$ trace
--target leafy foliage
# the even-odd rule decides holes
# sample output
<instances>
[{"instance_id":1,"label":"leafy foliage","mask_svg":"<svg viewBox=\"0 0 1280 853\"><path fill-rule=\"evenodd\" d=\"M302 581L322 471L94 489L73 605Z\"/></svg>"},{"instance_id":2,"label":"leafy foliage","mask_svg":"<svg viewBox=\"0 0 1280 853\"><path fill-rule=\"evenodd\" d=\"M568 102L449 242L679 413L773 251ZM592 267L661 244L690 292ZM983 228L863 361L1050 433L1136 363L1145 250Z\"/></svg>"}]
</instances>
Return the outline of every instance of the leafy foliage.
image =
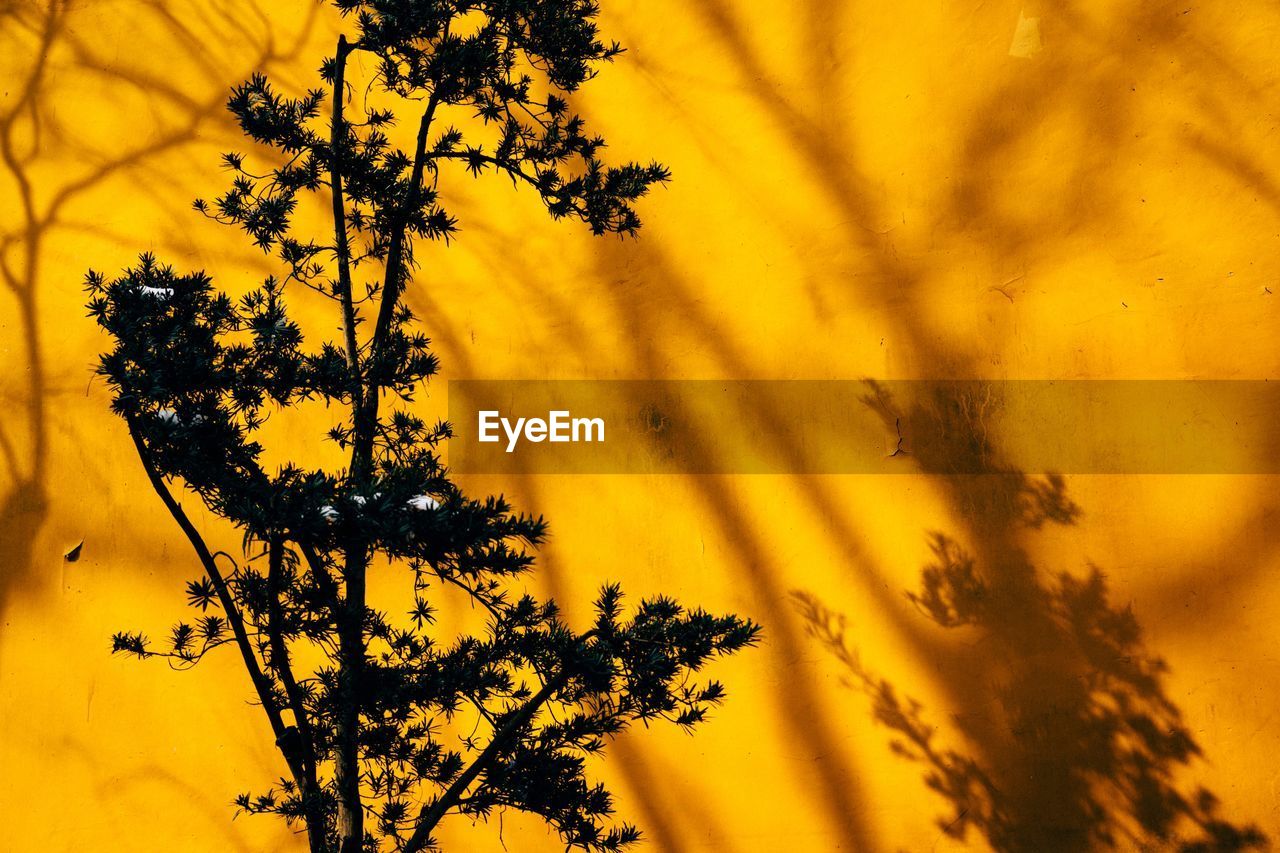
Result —
<instances>
[{"instance_id":1,"label":"leafy foliage","mask_svg":"<svg viewBox=\"0 0 1280 853\"><path fill-rule=\"evenodd\" d=\"M598 37L596 4L582 0L376 0L337 0L358 31L321 64L324 87L290 98L260 74L234 88L227 104L248 138L276 152L275 165L255 175L238 152L224 155L231 187L196 210L239 229L282 263L282 273L234 300L200 272L181 274L147 254L117 277L88 273L89 313L115 342L99 365L157 493L191 543L205 573L185 587L194 618L178 622L162 641L124 631L113 638L113 650L187 667L223 644L238 648L289 771L270 790L238 796L237 808L305 825L312 853L436 849L435 828L449 814L483 819L506 808L544 817L570 848L613 852L634 843L640 835L630 824L614 825L611 794L588 779L587 760L631 722L664 719L692 729L724 698L724 687L699 675L711 660L756 643L759 627L737 616L716 616L657 597L627 611L616 585L602 589L589 630L574 631L553 604L522 593L518 586L547 530L543 519L516 513L502 497L468 498L451 481L438 453L451 430L413 414L414 395L438 370L437 359L400 297L412 274L414 243L451 240L460 226L441 195L440 179L451 162L459 175L495 172L534 188L552 217L582 221L595 234L633 235L641 224L632 204L669 176L661 164L608 166L598 159L604 145L569 108L567 97L622 51ZM326 438L352 454L348 467L334 471L265 465L260 429L272 414L313 399L348 413ZM311 345L289 314L286 293L295 284L317 290L341 311L343 339ZM177 482L244 533L244 556L212 553L169 489ZM401 617L368 606L364 579L374 559L387 559L412 585L414 607ZM460 590L488 616L483 632L449 637L435 630L436 608L444 589ZM348 119L347 59L355 51L371 54L377 71L370 83L393 107L365 104L360 122ZM333 235L302 235L293 223L301 196L308 193L333 202ZM400 150L388 135L400 109L422 108L414 150ZM354 293L353 273L371 266L382 279ZM467 120L472 134L436 124L451 110Z\"/></svg>"}]
</instances>

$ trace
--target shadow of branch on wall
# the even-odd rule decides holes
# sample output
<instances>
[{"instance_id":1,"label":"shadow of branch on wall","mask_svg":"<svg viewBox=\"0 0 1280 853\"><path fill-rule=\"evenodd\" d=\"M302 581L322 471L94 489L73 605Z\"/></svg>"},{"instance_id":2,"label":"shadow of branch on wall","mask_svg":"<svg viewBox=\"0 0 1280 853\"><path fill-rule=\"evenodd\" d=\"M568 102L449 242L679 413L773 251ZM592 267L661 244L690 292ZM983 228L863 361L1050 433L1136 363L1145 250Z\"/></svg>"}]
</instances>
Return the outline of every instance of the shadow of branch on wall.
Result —
<instances>
[{"instance_id":1,"label":"shadow of branch on wall","mask_svg":"<svg viewBox=\"0 0 1280 853\"><path fill-rule=\"evenodd\" d=\"M168 198L150 187L173 182L159 159L196 144L209 127L232 126L223 108L229 84L254 70L290 62L314 26L318 10L310 9L299 32L286 41L275 34L255 0L239 0L179 16L170 11L168 0L147 0L130 5L137 42L124 54L108 39L95 38L95 17L107 10L60 0L0 5L0 35L7 92L0 109L0 181L9 203L0 215L0 278L13 342L4 397L7 415L0 423L0 460L3 482L0 498L0 616L18 592L44 589L34 572L43 562L33 551L50 514L50 439L56 428L90 435L50 406L66 390L58 387L59 380L78 390L88 378L88 365L60 358L47 340L49 302L73 292L79 318L79 267L70 273L53 254L50 241L62 231L112 240L111 216L77 209L77 202L117 180L128 179L136 193L166 208L186 209L187 198ZM138 93L169 118L158 131L123 140L66 105L89 96L87 86L100 98ZM183 56L200 70L193 79L158 73L142 32L182 46ZM231 56L222 34L236 35L236 52L246 54L248 63ZM66 378L60 375L68 369L83 370ZM244 21L262 24L252 32Z\"/></svg>"},{"instance_id":2,"label":"shadow of branch on wall","mask_svg":"<svg viewBox=\"0 0 1280 853\"><path fill-rule=\"evenodd\" d=\"M936 476L964 528L961 536L930 533L931 561L922 569L918 588L906 595L925 620L956 633L969 651L941 677L961 706L953 721L961 745L947 746L923 707L863 661L857 650L856 625L811 591L795 591L792 597L811 634L840 663L848 684L870 697L873 718L891 734L895 754L921 765L926 784L947 803L948 813L938 819L940 830L957 840L979 835L994 849L1011 853L1092 849L1210 851L1237 851L1264 847L1267 840L1256 826L1232 822L1221 815L1217 796L1203 787L1187 786L1185 779L1203 752L1165 686L1167 663L1147 646L1133 609L1112 603L1104 573L1094 566L1081 574L1048 572L1033 564L1023 539L1046 523L1075 524L1080 514L1061 477L1032 478L1004 464L983 429L985 409L1000 402L951 388L911 406L912 423L933 422L936 440L912 450L919 470ZM884 389L873 384L866 401L887 419L902 416ZM980 461L991 474L968 474Z\"/></svg>"}]
</instances>

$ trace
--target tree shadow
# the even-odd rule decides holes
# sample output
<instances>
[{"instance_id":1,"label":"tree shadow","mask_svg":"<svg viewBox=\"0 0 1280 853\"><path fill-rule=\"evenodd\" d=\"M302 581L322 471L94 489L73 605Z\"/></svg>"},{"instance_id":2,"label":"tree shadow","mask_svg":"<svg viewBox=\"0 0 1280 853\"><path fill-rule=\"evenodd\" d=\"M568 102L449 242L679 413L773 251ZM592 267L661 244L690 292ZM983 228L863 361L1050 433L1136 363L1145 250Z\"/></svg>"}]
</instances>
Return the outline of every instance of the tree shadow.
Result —
<instances>
[{"instance_id":1,"label":"tree shadow","mask_svg":"<svg viewBox=\"0 0 1280 853\"><path fill-rule=\"evenodd\" d=\"M1047 523L1073 523L1077 514L1061 480L1029 478L1011 469L978 478L955 473L1000 465L999 453L983 436L981 419L971 417L975 400L933 400L932 418L951 425L953 442L920 462L920 471L936 475L944 499L965 525L966 550L946 536L933 540L939 560L925 572L922 590L909 600L939 625L983 635L971 651L947 654L939 686L951 702L971 710L956 722L972 748L972 757L951 753L982 773L965 775L966 785L986 789L988 840L1003 850L1071 849L1146 836L1160 844L1192 825L1186 849L1239 849L1263 841L1255 829L1228 824L1214 815L1212 794L1182 794L1173 783L1174 772L1189 765L1200 752L1162 686L1163 661L1143 647L1136 619L1108 602L1103 576L1043 578L1021 543L1030 530ZM1056 52L1036 66L1026 66L972 106L970 128L952 172L965 178L931 226L930 246L981 236L985 252L1003 263L1017 259L1046 231L1069 233L1089 227L1115 186L1113 145L1139 131L1128 93L1174 55L1239 89L1244 78L1225 62L1217 45L1199 40L1183 20L1161 4L1121 6L1110 26L1097 26L1069 3L1055 6L1061 37L1090 48L1074 55ZM932 271L920 256L904 258L876 227L885 211L877 211L872 183L858 166L857 140L827 119L838 111L798 106L799 96L777 85L741 14L723 0L703 0L695 5L750 85L747 94L763 107L842 216L848 244L863 247L874 278L891 296L885 303L896 307L923 296ZM1075 115L1081 132L1060 158L1067 190L1058 206L1041 206L1030 216L1010 213L1001 202L1014 184L1003 178L1013 152L1053 113ZM912 364L942 375L983 376L981 348L930 325L924 311L894 311L890 327L901 336ZM1135 62L1084 67L1078 59L1136 42L1151 50ZM814 91L832 92L831 67L813 70ZM851 308L883 297L851 287L845 293ZM823 20L837 4L806 3L813 20ZM1122 703L1104 720L1092 721L1106 702ZM1053 84L1066 77L1092 81L1075 89ZM824 53L822 39L816 39L810 57ZM908 630L906 639L916 644L920 630ZM815 27L830 39L835 27ZM998 715L986 712L995 695ZM1213 112L1200 111L1211 126Z\"/></svg>"},{"instance_id":2,"label":"tree shadow","mask_svg":"<svg viewBox=\"0 0 1280 853\"><path fill-rule=\"evenodd\" d=\"M88 366L50 357L48 303L78 284L60 280L52 242L58 235L77 234L120 243L108 226L112 217L85 211L79 201L123 178L172 217L188 203L157 185L173 179L162 160L197 144L210 129L233 127L223 108L229 81L264 68L290 65L314 28L319 8L312 5L296 35L281 43L256 0L237 0L175 16L166 0L145 0L130 6L139 42L128 56L91 35L94 10L63 0L0 5L0 36L6 48L7 96L0 108L0 182L12 188L5 214L0 214L0 284L12 304L10 334L14 342L8 374L17 384L4 391L9 414L0 424L0 461L5 478L0 499L0 618L19 594L46 590L36 568L49 563L34 552L51 512L50 472L51 436L57 429L88 437L89 433L52 404L84 386ZM167 117L160 132L126 140L103 132L65 106L70 85L94 86L119 96L134 92ZM183 46L184 58L200 69L195 83L160 73L148 65L144 33ZM237 49L250 57L243 65L226 50L224 34L237 36ZM247 27L245 21L261 23L260 31ZM65 376L67 368L84 371ZM206 29L194 29L192 18Z\"/></svg>"},{"instance_id":3,"label":"tree shadow","mask_svg":"<svg viewBox=\"0 0 1280 853\"><path fill-rule=\"evenodd\" d=\"M972 385L937 388L904 410L874 382L865 401L885 418L929 425L930 440L911 447L918 470L936 477L963 525L965 544L942 532L929 534L933 560L922 569L919 589L906 595L922 616L940 628L958 632L968 651L944 674L961 709L952 720L960 746L943 746L921 703L911 699L861 659L849 620L809 590L791 595L810 632L842 666L847 683L870 697L874 719L894 736L890 746L897 755L922 765L926 785L946 802L950 811L936 822L944 834L962 841L974 833L1000 852L1099 849L1176 849L1182 851L1235 851L1265 847L1268 841L1255 825L1233 823L1220 814L1218 798L1206 788L1186 788L1185 777L1204 753L1164 685L1168 664L1147 647L1133 609L1112 604L1104 572L1093 566L1081 576L1034 566L1023 539L1046 523L1075 524L1080 514L1060 476L1030 477L1005 463L984 430L984 411L1000 402Z\"/></svg>"}]
</instances>

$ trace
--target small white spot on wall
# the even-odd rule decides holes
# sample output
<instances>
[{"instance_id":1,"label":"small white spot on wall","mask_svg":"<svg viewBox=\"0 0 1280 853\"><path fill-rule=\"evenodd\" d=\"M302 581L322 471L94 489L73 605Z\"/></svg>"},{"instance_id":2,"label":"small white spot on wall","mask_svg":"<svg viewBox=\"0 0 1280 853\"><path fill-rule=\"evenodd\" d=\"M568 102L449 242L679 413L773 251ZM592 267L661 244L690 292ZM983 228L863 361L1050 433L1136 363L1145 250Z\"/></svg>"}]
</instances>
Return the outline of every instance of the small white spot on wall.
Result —
<instances>
[{"instance_id":1,"label":"small white spot on wall","mask_svg":"<svg viewBox=\"0 0 1280 853\"><path fill-rule=\"evenodd\" d=\"M1040 30L1040 18L1027 16L1025 8L1020 11L1019 18L1009 50L1009 55L1016 58L1030 58L1040 53L1043 49Z\"/></svg>"}]
</instances>

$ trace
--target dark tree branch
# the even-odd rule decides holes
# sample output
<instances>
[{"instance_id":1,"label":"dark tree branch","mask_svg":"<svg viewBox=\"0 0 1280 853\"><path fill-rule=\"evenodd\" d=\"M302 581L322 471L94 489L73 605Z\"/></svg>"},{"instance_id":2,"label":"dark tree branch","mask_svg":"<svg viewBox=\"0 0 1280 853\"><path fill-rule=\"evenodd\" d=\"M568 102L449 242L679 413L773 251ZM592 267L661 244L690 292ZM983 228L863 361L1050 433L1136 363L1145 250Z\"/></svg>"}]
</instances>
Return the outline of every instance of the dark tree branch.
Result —
<instances>
[{"instance_id":1,"label":"dark tree branch","mask_svg":"<svg viewBox=\"0 0 1280 853\"><path fill-rule=\"evenodd\" d=\"M338 746L336 766L340 801L339 830L343 840L342 853L358 853L363 842L363 814L360 803L357 736L359 683L365 655L363 628L365 605L365 577L368 561L368 544L354 538L348 545L344 578L347 593L339 631L340 651L340 710L337 729ZM399 297L408 218L418 199L426 158L427 138L438 100L434 91L420 123L409 193L390 243L382 302L370 346L370 361L376 366L381 362L383 344ZM376 379L368 379L367 388L353 398L353 439L351 471L354 482L363 485L370 479L373 465L373 445L377 424L381 390ZM339 63L336 83L341 83L341 67ZM335 103L341 94L335 85Z\"/></svg>"},{"instance_id":2,"label":"dark tree branch","mask_svg":"<svg viewBox=\"0 0 1280 853\"><path fill-rule=\"evenodd\" d=\"M406 843L403 853L420 853L425 850L433 830L449 811L457 806L475 779L520 732L536 715L538 711L568 679L568 670L562 670L558 675L546 682L540 691L531 698L495 733L484 750L454 781L444 793L422 810L414 831Z\"/></svg>"},{"instance_id":3,"label":"dark tree branch","mask_svg":"<svg viewBox=\"0 0 1280 853\"><path fill-rule=\"evenodd\" d=\"M320 793L317 777L314 735L303 693L295 679L290 662L287 644L284 636L281 574L283 570L284 545L281 538L274 536L268 544L268 623L267 630L270 647L269 665L274 669L283 686L295 720L301 770L300 791L303 802L309 845L311 853L325 853L324 835L325 823L319 801Z\"/></svg>"},{"instance_id":4,"label":"dark tree branch","mask_svg":"<svg viewBox=\"0 0 1280 853\"><path fill-rule=\"evenodd\" d=\"M447 151L443 152L435 152L428 156L430 160L445 159L463 160L481 162L494 166L505 172L514 179L519 179L537 188L540 186L536 177L525 172L513 161L479 153L460 151Z\"/></svg>"},{"instance_id":5,"label":"dark tree branch","mask_svg":"<svg viewBox=\"0 0 1280 853\"><path fill-rule=\"evenodd\" d=\"M344 569L345 599L338 611L339 661L339 684L335 734L335 779L338 796L338 831L342 853L359 853L363 845L363 809L361 803L358 737L360 674L364 664L365 650L363 627L365 604L365 574L369 548L363 540L353 537L347 549L347 560ZM345 99L345 66L348 49L344 34L338 40L332 97L331 158L331 182L334 224L348 361L351 378L352 421L355 438L351 469L356 482L363 483L371 472L372 453L364 451L360 442L370 420L376 424L376 412L368 411L361 370L352 297L342 174L339 168L339 148L345 136L341 107Z\"/></svg>"},{"instance_id":6,"label":"dark tree branch","mask_svg":"<svg viewBox=\"0 0 1280 853\"><path fill-rule=\"evenodd\" d=\"M296 540L299 548L325 594L331 596L336 604L339 594L339 589L336 581L329 572L319 554L312 545Z\"/></svg>"},{"instance_id":7,"label":"dark tree branch","mask_svg":"<svg viewBox=\"0 0 1280 853\"><path fill-rule=\"evenodd\" d=\"M269 721L278 746L296 782L300 784L304 776L300 762L296 756L290 755L285 746L289 741L288 732L270 689L270 685L259 664L239 609L212 555L202 537L173 496L153 462L134 417L127 416L128 429L149 480L165 506L189 540L214 588L232 631L256 692Z\"/></svg>"},{"instance_id":8,"label":"dark tree branch","mask_svg":"<svg viewBox=\"0 0 1280 853\"><path fill-rule=\"evenodd\" d=\"M339 164L339 150L346 136L343 109L345 97L345 68L347 56L354 48L349 46L344 35L340 35L336 49L332 107L330 153L329 159L336 261L344 325L344 333L349 367L352 375L353 405L358 413L361 404L361 376L359 350L356 330L357 318L354 306L350 268L351 259L347 229L343 177Z\"/></svg>"},{"instance_id":9,"label":"dark tree branch","mask_svg":"<svg viewBox=\"0 0 1280 853\"><path fill-rule=\"evenodd\" d=\"M370 347L372 360L376 366L381 360L386 336L391 324L403 285L408 222L420 199L423 176L428 158L427 147L430 130L439 101L437 90L433 89L419 124L409 189L402 209L398 211L388 250L382 298ZM353 471L359 479L358 457L371 457L374 434L376 428L381 389L376 382L370 382L364 404L364 423L357 425L353 455Z\"/></svg>"}]
</instances>

